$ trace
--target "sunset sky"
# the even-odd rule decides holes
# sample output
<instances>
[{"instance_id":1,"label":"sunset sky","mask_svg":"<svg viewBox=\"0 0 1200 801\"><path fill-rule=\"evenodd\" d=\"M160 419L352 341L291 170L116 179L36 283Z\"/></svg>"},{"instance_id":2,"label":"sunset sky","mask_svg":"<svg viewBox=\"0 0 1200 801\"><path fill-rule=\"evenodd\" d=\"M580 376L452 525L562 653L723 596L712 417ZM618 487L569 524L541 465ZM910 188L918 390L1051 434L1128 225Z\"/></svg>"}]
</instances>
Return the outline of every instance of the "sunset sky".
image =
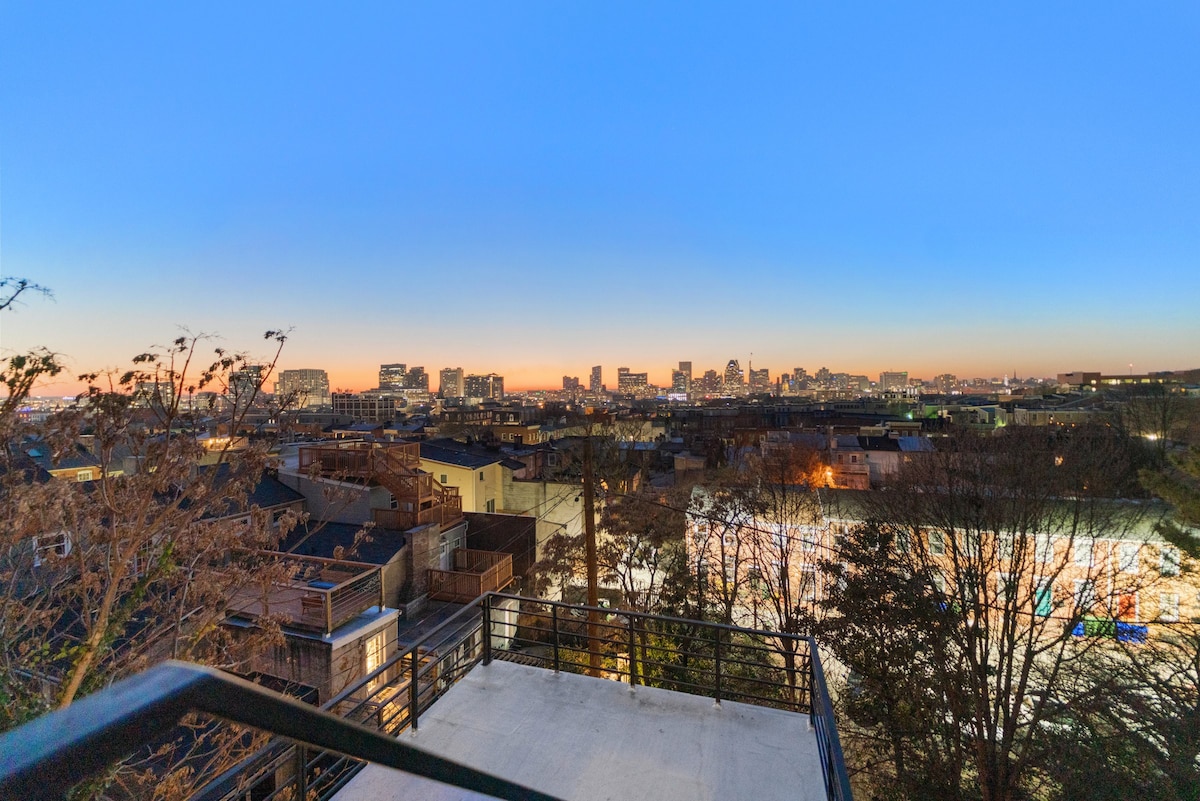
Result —
<instances>
[{"instance_id":1,"label":"sunset sky","mask_svg":"<svg viewBox=\"0 0 1200 801\"><path fill-rule=\"evenodd\" d=\"M129 357L187 330L219 334L222 346L264 354L263 329L292 328L281 367L324 367L336 388L368 389L383 361L422 365L434 376L444 366L504 374L507 388L552 387L601 363L610 387L621 364L664 384L677 360L692 360L697 374L735 358L776 373L799 366L869 374L1050 375L1069 370L1144 371L1200 367L1200 3L781 3L476 3L3 4L0 8L0 274L33 279L55 293L0 316L0 346L6 353L42 344L66 355L72 373L126 365ZM78 386L68 380L41 388L41 394L71 394Z\"/></svg>"}]
</instances>

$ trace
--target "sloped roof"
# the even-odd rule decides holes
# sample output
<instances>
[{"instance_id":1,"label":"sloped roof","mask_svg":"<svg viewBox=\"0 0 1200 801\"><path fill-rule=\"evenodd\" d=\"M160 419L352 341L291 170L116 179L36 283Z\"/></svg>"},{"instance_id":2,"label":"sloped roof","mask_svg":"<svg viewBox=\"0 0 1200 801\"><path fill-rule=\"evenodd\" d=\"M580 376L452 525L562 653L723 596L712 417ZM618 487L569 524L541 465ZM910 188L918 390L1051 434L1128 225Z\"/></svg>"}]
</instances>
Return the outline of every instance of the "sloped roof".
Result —
<instances>
[{"instance_id":1,"label":"sloped roof","mask_svg":"<svg viewBox=\"0 0 1200 801\"><path fill-rule=\"evenodd\" d=\"M279 550L300 555L327 558L339 558L381 565L391 562L409 541L403 532L375 527L370 529L360 539L359 534L364 531L362 525L339 523L310 521L297 526L281 544Z\"/></svg>"},{"instance_id":2,"label":"sloped roof","mask_svg":"<svg viewBox=\"0 0 1200 801\"><path fill-rule=\"evenodd\" d=\"M506 461L506 456L498 451L493 451L475 446L465 445L449 438L420 442L420 453L422 459L473 469L477 469Z\"/></svg>"}]
</instances>

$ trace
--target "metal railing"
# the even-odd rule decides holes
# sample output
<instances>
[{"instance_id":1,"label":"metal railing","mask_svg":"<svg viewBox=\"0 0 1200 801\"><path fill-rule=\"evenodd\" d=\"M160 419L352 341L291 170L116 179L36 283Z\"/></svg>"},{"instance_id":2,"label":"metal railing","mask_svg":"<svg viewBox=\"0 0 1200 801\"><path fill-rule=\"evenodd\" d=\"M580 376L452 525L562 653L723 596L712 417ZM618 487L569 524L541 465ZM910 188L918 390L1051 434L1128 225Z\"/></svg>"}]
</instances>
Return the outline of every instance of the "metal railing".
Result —
<instances>
[{"instance_id":1,"label":"metal railing","mask_svg":"<svg viewBox=\"0 0 1200 801\"><path fill-rule=\"evenodd\" d=\"M393 739L401 730L419 728L421 713L476 665L501 658L561 671L588 673L639 685L785 709L808 714L817 739L827 797L833 801L852 801L833 712L815 642L810 638L685 619L551 602L488 592L317 709L215 671L170 663L167 678L151 679L162 667L77 703L65 712L105 718L124 712L116 723L106 723L107 749L89 757L86 770L92 772L147 742L155 728L193 708L283 736L208 783L192 801L330 799L369 760L502 798L516 797L512 785L444 759L432 758L437 774L407 767L414 753L427 760L426 753ZM29 797L51 797L81 778L75 755L94 746L100 734L74 733L70 723L42 724L56 715L34 722L42 727L28 740L15 741L23 729L0 738L0 754L25 754L14 780L6 758L0 783L0 797L7 797L8 787L48 786L29 777L67 765L73 781ZM205 677L200 691L192 691L196 670ZM381 751L380 738L400 750ZM147 709L161 703L171 714ZM114 743L130 743L128 748L114 749ZM54 748L54 736L67 738ZM185 668L193 679L179 678Z\"/></svg>"},{"instance_id":2,"label":"metal railing","mask_svg":"<svg viewBox=\"0 0 1200 801\"><path fill-rule=\"evenodd\" d=\"M176 725L188 712L200 712L274 733L333 754L347 755L480 793L512 800L537 798L553 801L553 797L430 753L406 743L214 669L178 662L166 662L58 711L50 713L0 737L0 798L64 799L75 785L100 773L113 762L128 756L153 738L155 734ZM301 786L298 798L307 797Z\"/></svg>"}]
</instances>

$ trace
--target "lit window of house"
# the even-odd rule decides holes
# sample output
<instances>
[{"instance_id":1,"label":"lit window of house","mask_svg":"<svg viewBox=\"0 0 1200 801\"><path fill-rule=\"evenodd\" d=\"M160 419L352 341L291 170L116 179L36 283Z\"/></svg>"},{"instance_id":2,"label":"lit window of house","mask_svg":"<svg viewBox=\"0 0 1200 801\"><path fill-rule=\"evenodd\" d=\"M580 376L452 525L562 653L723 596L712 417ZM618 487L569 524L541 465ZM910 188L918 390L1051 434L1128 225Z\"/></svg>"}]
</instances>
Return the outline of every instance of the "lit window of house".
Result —
<instances>
[{"instance_id":1,"label":"lit window of house","mask_svg":"<svg viewBox=\"0 0 1200 801\"><path fill-rule=\"evenodd\" d=\"M944 555L946 551L945 539L943 532L934 530L929 531L929 550L932 555Z\"/></svg>"},{"instance_id":2,"label":"lit window of house","mask_svg":"<svg viewBox=\"0 0 1200 801\"><path fill-rule=\"evenodd\" d=\"M386 648L385 631L380 631L365 640L364 647L365 658L364 663L364 674L369 674L383 665ZM369 689L374 689L382 683L384 677L379 677L368 683Z\"/></svg>"},{"instance_id":3,"label":"lit window of house","mask_svg":"<svg viewBox=\"0 0 1200 801\"><path fill-rule=\"evenodd\" d=\"M1177 622L1179 619L1179 597L1178 593L1161 593L1159 597L1160 610L1159 619L1165 622Z\"/></svg>"},{"instance_id":4,"label":"lit window of house","mask_svg":"<svg viewBox=\"0 0 1200 801\"><path fill-rule=\"evenodd\" d=\"M1049 534L1037 534L1035 538L1035 544L1036 558L1038 562L1044 563L1052 561L1054 556L1054 540Z\"/></svg>"},{"instance_id":5,"label":"lit window of house","mask_svg":"<svg viewBox=\"0 0 1200 801\"><path fill-rule=\"evenodd\" d=\"M1136 573L1138 565L1138 557L1139 545L1136 543L1121 543L1119 547L1119 570L1123 573Z\"/></svg>"},{"instance_id":6,"label":"lit window of house","mask_svg":"<svg viewBox=\"0 0 1200 801\"><path fill-rule=\"evenodd\" d=\"M1161 553L1160 573L1164 576L1175 576L1179 575L1180 569L1180 555L1178 549L1168 546L1163 546Z\"/></svg>"},{"instance_id":7,"label":"lit window of house","mask_svg":"<svg viewBox=\"0 0 1200 801\"><path fill-rule=\"evenodd\" d=\"M1074 600L1078 610L1084 612L1089 612L1095 605L1097 601L1094 581L1090 579L1076 579L1074 582Z\"/></svg>"}]
</instances>

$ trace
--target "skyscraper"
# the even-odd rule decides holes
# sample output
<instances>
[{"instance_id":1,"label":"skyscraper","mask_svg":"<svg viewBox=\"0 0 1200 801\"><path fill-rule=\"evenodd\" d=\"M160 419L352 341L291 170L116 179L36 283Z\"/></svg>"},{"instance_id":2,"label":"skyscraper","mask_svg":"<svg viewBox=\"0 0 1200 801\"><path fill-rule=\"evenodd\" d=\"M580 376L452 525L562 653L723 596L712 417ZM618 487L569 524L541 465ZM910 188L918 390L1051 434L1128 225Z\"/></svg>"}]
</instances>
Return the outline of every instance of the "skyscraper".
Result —
<instances>
[{"instance_id":1,"label":"skyscraper","mask_svg":"<svg viewBox=\"0 0 1200 801\"><path fill-rule=\"evenodd\" d=\"M740 394L744 388L744 375L739 363L736 359L731 359L728 363L724 375L723 388L726 392L730 392L736 394Z\"/></svg>"},{"instance_id":2,"label":"skyscraper","mask_svg":"<svg viewBox=\"0 0 1200 801\"><path fill-rule=\"evenodd\" d=\"M467 375L464 380L465 388L465 397L496 400L502 400L504 396L503 377L492 373L485 375Z\"/></svg>"},{"instance_id":3,"label":"skyscraper","mask_svg":"<svg viewBox=\"0 0 1200 801\"><path fill-rule=\"evenodd\" d=\"M381 364L378 377L380 389L391 389L398 390L404 388L405 379L407 372L407 364Z\"/></svg>"},{"instance_id":4,"label":"skyscraper","mask_svg":"<svg viewBox=\"0 0 1200 801\"><path fill-rule=\"evenodd\" d=\"M303 407L317 407L330 404L330 388L327 371L320 369L294 369L280 371L276 385L276 394L286 399L294 397L296 405Z\"/></svg>"},{"instance_id":5,"label":"skyscraper","mask_svg":"<svg viewBox=\"0 0 1200 801\"><path fill-rule=\"evenodd\" d=\"M599 394L602 390L602 369L600 365L592 367L590 376L589 391L593 394Z\"/></svg>"},{"instance_id":6,"label":"skyscraper","mask_svg":"<svg viewBox=\"0 0 1200 801\"><path fill-rule=\"evenodd\" d=\"M686 382L684 392L690 392L692 384L692 361L680 361L678 371L686 376Z\"/></svg>"},{"instance_id":7,"label":"skyscraper","mask_svg":"<svg viewBox=\"0 0 1200 801\"><path fill-rule=\"evenodd\" d=\"M460 367L455 368L444 368L440 371L439 394L444 398L459 398L465 396L464 377L463 369Z\"/></svg>"}]
</instances>

